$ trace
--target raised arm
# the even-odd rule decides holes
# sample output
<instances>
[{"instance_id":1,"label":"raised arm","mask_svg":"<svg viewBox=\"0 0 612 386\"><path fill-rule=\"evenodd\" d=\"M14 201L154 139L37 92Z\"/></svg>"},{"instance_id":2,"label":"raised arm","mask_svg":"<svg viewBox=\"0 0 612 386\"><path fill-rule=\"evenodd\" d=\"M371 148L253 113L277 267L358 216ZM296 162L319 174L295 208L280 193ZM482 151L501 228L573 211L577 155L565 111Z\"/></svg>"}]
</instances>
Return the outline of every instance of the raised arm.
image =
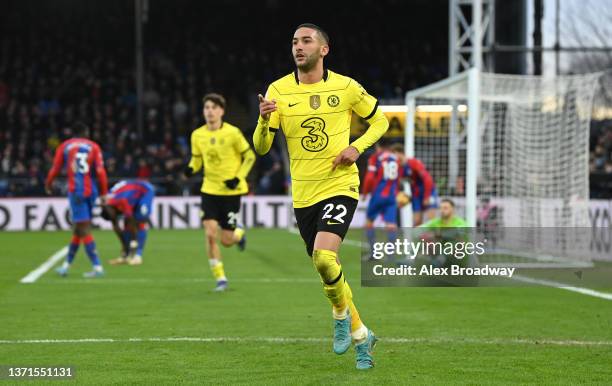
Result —
<instances>
[{"instance_id":1,"label":"raised arm","mask_svg":"<svg viewBox=\"0 0 612 386\"><path fill-rule=\"evenodd\" d=\"M270 86L265 97L260 94L258 95L259 101L259 106L260 114L257 126L253 135L253 142L255 150L259 155L264 155L270 150L275 134L279 129L280 125L280 119L276 104L276 94L272 85Z\"/></svg>"}]
</instances>

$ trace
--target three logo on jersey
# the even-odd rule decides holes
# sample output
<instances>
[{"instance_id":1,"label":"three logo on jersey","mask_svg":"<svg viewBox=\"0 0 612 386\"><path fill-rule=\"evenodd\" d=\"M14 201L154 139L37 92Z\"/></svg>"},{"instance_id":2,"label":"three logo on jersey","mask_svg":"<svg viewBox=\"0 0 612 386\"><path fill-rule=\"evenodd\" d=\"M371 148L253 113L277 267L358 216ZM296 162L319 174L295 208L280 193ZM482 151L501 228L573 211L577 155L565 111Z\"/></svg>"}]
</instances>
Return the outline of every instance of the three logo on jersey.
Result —
<instances>
[{"instance_id":1,"label":"three logo on jersey","mask_svg":"<svg viewBox=\"0 0 612 386\"><path fill-rule=\"evenodd\" d=\"M309 129L308 134L302 137L301 143L304 149L308 151L314 152L318 152L322 150L327 146L328 142L328 135L324 132L325 126L325 122L322 118L316 117L311 117L302 122L301 127L304 128Z\"/></svg>"},{"instance_id":2,"label":"three logo on jersey","mask_svg":"<svg viewBox=\"0 0 612 386\"><path fill-rule=\"evenodd\" d=\"M326 148L329 140L328 134L324 132L325 128L325 121L319 117L311 117L303 121L301 125L302 128L308 129L308 134L302 137L301 144L304 149L311 152L319 152ZM320 95L311 95L309 99L310 107L315 110L321 106L321 100ZM337 107L340 102L340 98L336 95L330 95L327 99L327 104L331 107ZM289 103L288 106L293 107L301 102L297 102L295 103Z\"/></svg>"},{"instance_id":3,"label":"three logo on jersey","mask_svg":"<svg viewBox=\"0 0 612 386\"><path fill-rule=\"evenodd\" d=\"M221 163L221 157L216 149L217 145L222 146L225 144L225 138L218 139L214 137L212 137L207 141L205 139L199 141L202 148L206 148L207 150L206 155L207 163L217 165ZM211 145L207 147L207 142Z\"/></svg>"}]
</instances>

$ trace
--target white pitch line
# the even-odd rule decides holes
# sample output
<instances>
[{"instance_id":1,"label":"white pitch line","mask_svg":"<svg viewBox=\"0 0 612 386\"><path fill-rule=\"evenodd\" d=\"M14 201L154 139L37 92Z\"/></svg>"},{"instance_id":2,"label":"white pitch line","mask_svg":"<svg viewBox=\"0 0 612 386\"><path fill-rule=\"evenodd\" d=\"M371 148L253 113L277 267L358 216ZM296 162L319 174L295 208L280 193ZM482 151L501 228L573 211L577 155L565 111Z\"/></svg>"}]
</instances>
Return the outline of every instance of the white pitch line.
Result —
<instances>
[{"instance_id":1,"label":"white pitch line","mask_svg":"<svg viewBox=\"0 0 612 386\"><path fill-rule=\"evenodd\" d=\"M66 246L61 249L52 255L42 264L37 268L29 273L24 277L20 281L20 283L33 283L45 273L50 269L60 260L65 257L68 251L68 247Z\"/></svg>"},{"instance_id":2,"label":"white pitch line","mask_svg":"<svg viewBox=\"0 0 612 386\"><path fill-rule=\"evenodd\" d=\"M91 279L68 279L60 278L47 280L44 284L130 284L165 283L215 283L215 279L205 278L171 278L173 279L149 277L151 278L111 278L105 277L105 278L93 280ZM313 277L311 278L234 278L230 279L231 283L237 282L242 283L292 283L290 284L303 283L312 284L316 283L320 284L320 281Z\"/></svg>"},{"instance_id":3,"label":"white pitch line","mask_svg":"<svg viewBox=\"0 0 612 386\"><path fill-rule=\"evenodd\" d=\"M607 300L612 300L612 294L598 291L587 288L571 286L564 283L556 282L547 280L530 278L519 275L514 275L512 279L519 281L547 286L561 289ZM58 261L66 255L68 247L64 247L54 254L40 266L20 280L21 283L32 283L49 270ZM278 282L295 282L299 281L306 282L311 279L284 279L278 278L276 279L238 279L233 281L256 282L267 282L271 283ZM356 240L346 239L342 243L351 246L361 247L361 242ZM299 235L299 230L291 228L287 231L291 233ZM86 283L99 283L103 281L91 280ZM199 279L195 279L191 281L199 281ZM144 282L142 279L135 279ZM109 278L104 281L109 281ZM74 281L69 282L74 284Z\"/></svg>"},{"instance_id":4,"label":"white pitch line","mask_svg":"<svg viewBox=\"0 0 612 386\"><path fill-rule=\"evenodd\" d=\"M511 278L514 280L520 281L528 283L537 284L561 289L599 298L607 300L612 300L612 293L606 293L586 288L580 287L571 286L567 284L543 279L537 279L529 277L519 275L515 275Z\"/></svg>"},{"instance_id":5,"label":"white pitch line","mask_svg":"<svg viewBox=\"0 0 612 386\"><path fill-rule=\"evenodd\" d=\"M70 339L33 339L11 340L0 340L0 345L23 344L84 344L107 343L163 343L180 342L213 343L233 342L238 343L254 343L252 342L279 344L320 343L328 343L332 338L300 337L229 337L160 337L138 338L92 338ZM559 340L542 338L506 338L495 338L491 339L451 337L441 338L431 338L417 337L413 338L399 337L381 337L381 342L393 344L452 344L513 345L540 345L563 346L612 346L612 341Z\"/></svg>"},{"instance_id":6,"label":"white pitch line","mask_svg":"<svg viewBox=\"0 0 612 386\"><path fill-rule=\"evenodd\" d=\"M103 285L126 284L172 283L214 283L214 279L204 278L174 278L170 279L164 278L107 278L109 277L98 280L86 279L79 279L67 280L62 278L47 280L45 285L80 284ZM612 300L612 294L601 292L586 288L570 286L566 284L562 283L530 278L518 275L514 275L511 279L519 281L562 289L607 300ZM313 278L298 277L294 278L236 278L229 280L236 283L273 284L277 283L308 284L320 283L320 280ZM502 287L493 287L497 289Z\"/></svg>"}]
</instances>

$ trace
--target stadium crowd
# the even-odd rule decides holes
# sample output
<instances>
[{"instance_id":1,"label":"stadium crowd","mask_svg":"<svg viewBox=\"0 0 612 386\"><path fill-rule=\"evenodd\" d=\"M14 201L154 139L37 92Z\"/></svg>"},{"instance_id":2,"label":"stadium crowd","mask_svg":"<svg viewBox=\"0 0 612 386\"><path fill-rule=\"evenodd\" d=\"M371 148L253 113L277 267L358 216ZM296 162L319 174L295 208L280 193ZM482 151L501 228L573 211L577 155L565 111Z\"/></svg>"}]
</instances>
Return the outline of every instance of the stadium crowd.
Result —
<instances>
[{"instance_id":1,"label":"stadium crowd","mask_svg":"<svg viewBox=\"0 0 612 386\"><path fill-rule=\"evenodd\" d=\"M227 120L240 126L248 139L257 120L257 93L263 92L271 80L291 70L290 33L305 17L295 15L293 3L268 0L267 7L259 8L256 3L182 1L179 7L171 0L151 1L144 28L145 64L144 121L142 133L136 128L136 110L133 3L124 1L44 3L9 0L3 5L0 20L0 196L44 196L43 182L56 146L71 135L69 124L75 120L83 120L91 126L93 140L101 144L111 182L125 177L139 177L153 180L160 194L186 194L198 191L196 180L189 185L180 172L189 158L189 137L192 130L202 125L201 96L210 91L220 92L229 99ZM439 20L420 20L414 15L401 12L401 0L385 0L369 4L369 14L350 14L352 28L348 30L335 21L354 2L313 0L307 4L320 24L328 28L331 39L330 68L360 80L371 93L387 103L401 103L405 91L446 77L447 33L446 12L441 12ZM283 194L286 185L280 151L275 149L259 159L251 175L251 191L257 194ZM591 147L591 172L612 174L612 130L600 129ZM286 33L261 33L260 23L269 17L270 8L274 9L277 29ZM445 1L431 2L423 0L414 4L434 13L446 7ZM423 31L427 32L428 39L419 38ZM325 7L326 13L314 12Z\"/></svg>"},{"instance_id":2,"label":"stadium crowd","mask_svg":"<svg viewBox=\"0 0 612 386\"><path fill-rule=\"evenodd\" d=\"M592 125L590 140L590 192L592 198L612 198L612 121L602 121Z\"/></svg>"},{"instance_id":3,"label":"stadium crowd","mask_svg":"<svg viewBox=\"0 0 612 386\"><path fill-rule=\"evenodd\" d=\"M292 13L292 4L270 1L278 15L288 15L286 33L267 36L243 36L243 31L255 30L265 16L255 4L237 7L233 1L216 4L188 1L178 8L172 1L151 2L145 26L145 59L144 126L141 134L136 127L136 105L132 2L83 3L71 2L68 13L58 4L10 1L2 7L0 45L0 196L43 196L43 179L50 165L55 147L70 135L69 123L77 119L88 122L92 129L92 139L102 145L110 181L126 177L140 177L152 179L161 194L184 194L186 185L180 171L189 158L189 136L191 131L202 124L201 96L210 91L222 92L230 100L226 119L239 125L249 137L256 121L257 93L264 91L268 81L291 70L290 35L293 27L301 22ZM437 47L412 39L407 47L404 39L410 32L397 14L387 12L389 8L398 7L398 1L382 1L371 7L372 13L354 19L355 25L362 26L375 15L385 15L384 23L372 29L357 28L349 33L333 26L334 14L347 4L325 4L328 11L321 24L330 26L333 51L329 61L334 69L361 79L372 94L391 100L400 98L404 90L445 77L446 50L442 43ZM285 182L279 151L275 151L260 159L253 173L252 190L257 193L283 193ZM395 40L380 44L383 36L396 36ZM357 56L368 56L368 60L351 60ZM227 18L209 15L232 15Z\"/></svg>"}]
</instances>

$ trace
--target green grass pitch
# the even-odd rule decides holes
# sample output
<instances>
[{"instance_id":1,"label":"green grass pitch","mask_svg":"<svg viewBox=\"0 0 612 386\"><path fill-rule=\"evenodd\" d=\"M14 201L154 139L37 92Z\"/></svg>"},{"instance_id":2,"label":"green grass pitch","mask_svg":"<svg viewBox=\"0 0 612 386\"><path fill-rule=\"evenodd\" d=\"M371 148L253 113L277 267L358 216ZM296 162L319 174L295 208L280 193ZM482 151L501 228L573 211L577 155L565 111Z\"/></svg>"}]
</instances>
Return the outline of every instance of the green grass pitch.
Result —
<instances>
[{"instance_id":1,"label":"green grass pitch","mask_svg":"<svg viewBox=\"0 0 612 386\"><path fill-rule=\"evenodd\" d=\"M519 383L544 384L612 384L612 302L554 288L360 288L358 248L346 244L339 255L364 321L381 338L375 352L376 368L366 372L355 371L354 349L339 357L331 351L332 322L330 307L299 236L283 230L249 229L247 250L222 249L231 290L225 293L212 293L213 284L205 256L203 231L151 231L142 267L111 266L106 263L118 253L118 243L111 232L94 232L107 274L105 278L88 281L80 277L90 267L82 247L69 277L61 279L51 270L33 284L19 284L19 280L67 243L70 234L63 232L0 233L0 365L40 366L72 365L79 383L134 384L352 384L496 384ZM55 342L22 343L26 340L60 340ZM359 239L359 231L352 231L350 238Z\"/></svg>"}]
</instances>

